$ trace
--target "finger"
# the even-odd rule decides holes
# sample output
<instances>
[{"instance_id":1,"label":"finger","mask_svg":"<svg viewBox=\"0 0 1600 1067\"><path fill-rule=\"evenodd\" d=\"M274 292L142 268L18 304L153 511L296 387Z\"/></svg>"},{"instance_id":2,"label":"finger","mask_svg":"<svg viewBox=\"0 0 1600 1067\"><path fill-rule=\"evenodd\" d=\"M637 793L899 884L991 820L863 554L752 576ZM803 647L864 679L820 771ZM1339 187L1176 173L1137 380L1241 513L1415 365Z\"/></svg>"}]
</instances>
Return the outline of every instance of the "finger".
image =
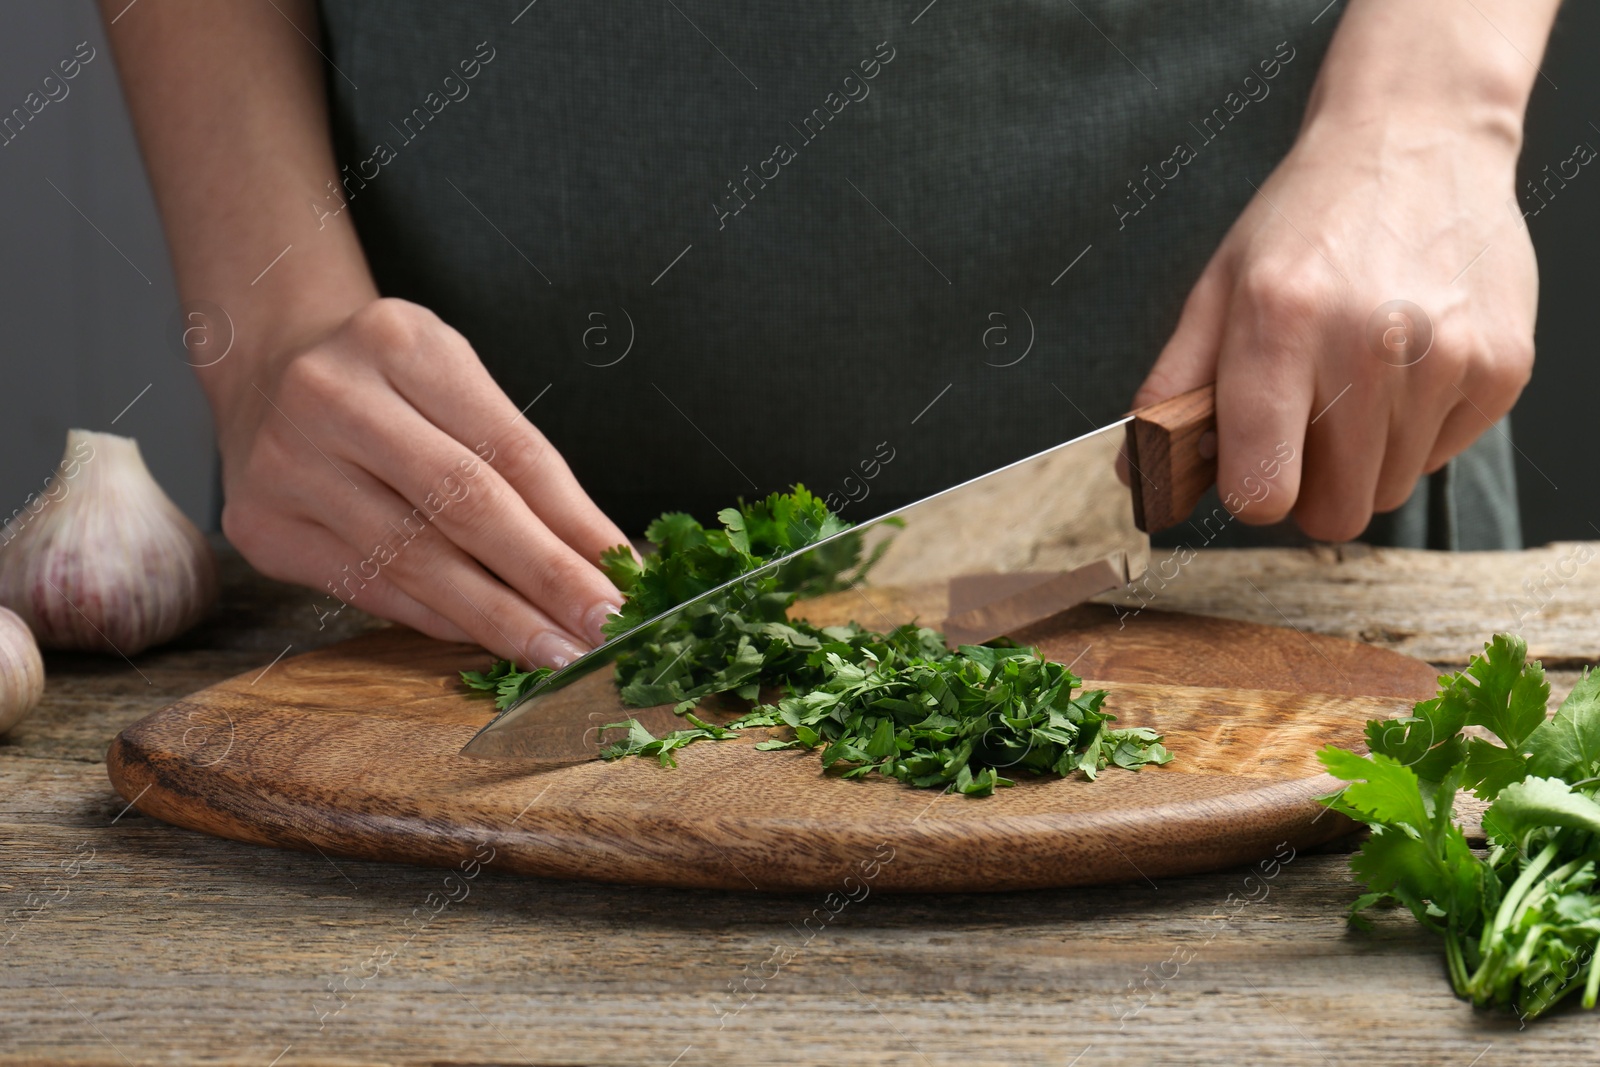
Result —
<instances>
[{"instance_id":1,"label":"finger","mask_svg":"<svg viewBox=\"0 0 1600 1067\"><path fill-rule=\"evenodd\" d=\"M409 342L391 362L393 386L422 414L447 435L479 453L512 485L552 532L586 560L595 564L602 550L628 541L621 531L590 499L558 452L504 394L465 339L429 313L416 309L421 315L408 315Z\"/></svg>"},{"instance_id":2,"label":"finger","mask_svg":"<svg viewBox=\"0 0 1600 1067\"><path fill-rule=\"evenodd\" d=\"M1444 419L1433 443L1424 467L1425 474L1435 473L1468 447L1491 426L1482 415L1464 400L1452 408Z\"/></svg>"},{"instance_id":3,"label":"finger","mask_svg":"<svg viewBox=\"0 0 1600 1067\"><path fill-rule=\"evenodd\" d=\"M342 591L338 583L345 567L358 565L362 556L325 528L309 520L288 518L275 513L259 515L248 532L240 530L237 520L230 525L229 538L256 570L272 578L304 585L327 593L325 600L311 604L321 629L352 599L337 595ZM441 640L471 643L472 638L458 626L394 586L381 576L364 593L360 609L376 616L405 625Z\"/></svg>"},{"instance_id":4,"label":"finger","mask_svg":"<svg viewBox=\"0 0 1600 1067\"><path fill-rule=\"evenodd\" d=\"M1299 307L1287 307L1277 292L1257 284L1238 287L1233 297L1217 362L1218 492L1228 509L1249 525L1280 522L1290 511L1301 493L1306 432L1316 388L1313 354L1320 339L1312 316Z\"/></svg>"},{"instance_id":5,"label":"finger","mask_svg":"<svg viewBox=\"0 0 1600 1067\"><path fill-rule=\"evenodd\" d=\"M602 622L617 611L623 596L595 566L554 533L495 470L416 412L397 394L377 395L346 429L343 446L352 451L358 443L388 439L400 442L391 448L367 448L353 458L410 503L394 520L405 530L418 530L431 522L448 539L569 632L587 637L595 645L603 642Z\"/></svg>"},{"instance_id":6,"label":"finger","mask_svg":"<svg viewBox=\"0 0 1600 1067\"><path fill-rule=\"evenodd\" d=\"M1307 428L1303 472L1303 489L1292 511L1297 524L1311 539L1339 544L1359 536L1371 520L1374 499L1387 448L1389 410L1381 384L1374 376L1360 377L1335 389L1320 389L1317 398L1318 412Z\"/></svg>"},{"instance_id":7,"label":"finger","mask_svg":"<svg viewBox=\"0 0 1600 1067\"><path fill-rule=\"evenodd\" d=\"M371 584L364 593L364 602L359 606L366 612L410 627L426 635L440 640L470 644L482 644L458 626L409 595L380 575L377 581ZM526 662L519 657L505 656L520 662Z\"/></svg>"},{"instance_id":8,"label":"finger","mask_svg":"<svg viewBox=\"0 0 1600 1067\"><path fill-rule=\"evenodd\" d=\"M1409 372L1374 360L1365 338L1365 319L1352 313L1347 288L1330 286L1325 274L1320 289L1307 277L1300 280L1309 297L1298 312L1317 321L1319 333L1304 354L1319 371L1313 409L1306 431L1302 489L1293 509L1294 521L1313 540L1341 543L1359 536L1369 523L1390 437L1395 375Z\"/></svg>"},{"instance_id":9,"label":"finger","mask_svg":"<svg viewBox=\"0 0 1600 1067\"><path fill-rule=\"evenodd\" d=\"M1219 253L1200 276L1187 298L1177 326L1132 400L1135 408L1146 406L1216 381L1218 355L1226 325L1232 288L1229 274Z\"/></svg>"},{"instance_id":10,"label":"finger","mask_svg":"<svg viewBox=\"0 0 1600 1067\"><path fill-rule=\"evenodd\" d=\"M1397 389L1395 405L1390 411L1388 436L1373 501L1375 513L1386 513L1401 507L1410 499L1430 457L1451 409L1443 397ZM1410 367L1385 367L1383 373L1414 373Z\"/></svg>"},{"instance_id":11,"label":"finger","mask_svg":"<svg viewBox=\"0 0 1600 1067\"><path fill-rule=\"evenodd\" d=\"M1225 323L1229 286L1225 272L1220 268L1220 253L1202 274L1187 298L1178 324L1143 383L1136 392L1132 403L1135 410L1215 381L1217 352ZM1131 485L1129 462L1126 453L1119 450L1115 468L1118 479L1125 486Z\"/></svg>"},{"instance_id":12,"label":"finger","mask_svg":"<svg viewBox=\"0 0 1600 1067\"><path fill-rule=\"evenodd\" d=\"M612 520L594 504L559 452L533 424L519 414L501 432L486 439L485 459L520 494L528 506L535 509L548 528L590 563L596 563L605 549L629 543L628 538Z\"/></svg>"},{"instance_id":13,"label":"finger","mask_svg":"<svg viewBox=\"0 0 1600 1067\"><path fill-rule=\"evenodd\" d=\"M583 653L580 641L510 587L495 578L431 523L417 521L409 504L366 469L346 461L346 472L360 490L339 495L337 486L313 484L321 475L307 474L311 487L302 491L314 505L328 512L327 500L343 500L327 523L334 534L363 554L354 564L340 569L334 583L341 597L358 604L380 575L409 596L444 617L473 640L498 655L525 664L562 667Z\"/></svg>"},{"instance_id":14,"label":"finger","mask_svg":"<svg viewBox=\"0 0 1600 1067\"><path fill-rule=\"evenodd\" d=\"M1458 387L1449 394L1459 397L1459 401L1446 417L1430 450L1425 469L1429 473L1436 471L1469 447L1485 433L1496 429L1498 423L1513 407L1517 398L1515 393L1508 398L1477 395L1468 395L1478 390L1462 390Z\"/></svg>"}]
</instances>

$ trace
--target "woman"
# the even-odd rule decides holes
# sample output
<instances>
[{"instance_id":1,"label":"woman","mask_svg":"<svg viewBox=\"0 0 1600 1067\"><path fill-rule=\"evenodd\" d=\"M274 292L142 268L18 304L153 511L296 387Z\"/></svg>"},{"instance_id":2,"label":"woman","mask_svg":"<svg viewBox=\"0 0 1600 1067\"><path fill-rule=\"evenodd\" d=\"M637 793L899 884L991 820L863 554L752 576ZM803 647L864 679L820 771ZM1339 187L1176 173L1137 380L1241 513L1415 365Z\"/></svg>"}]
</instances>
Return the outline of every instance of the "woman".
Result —
<instances>
[{"instance_id":1,"label":"woman","mask_svg":"<svg viewBox=\"0 0 1600 1067\"><path fill-rule=\"evenodd\" d=\"M112 38L188 306L225 312L235 340L228 357L198 371L214 410L224 465L224 531L255 566L443 638L474 641L521 662L562 665L594 642L618 597L593 562L663 508L701 511L801 479L822 492L871 463L875 513L1080 433L1122 411L1216 381L1220 487L1225 497L1264 460L1291 453L1268 496L1239 515L1250 525L1292 520L1311 539L1371 538L1448 547L1508 545L1517 538L1504 417L1530 374L1537 279L1530 239L1511 205L1522 117L1557 0L1419 0L998 3L822 2L789 11L681 0L453 5L297 0L221 5L202 0L104 0Z\"/></svg>"}]
</instances>

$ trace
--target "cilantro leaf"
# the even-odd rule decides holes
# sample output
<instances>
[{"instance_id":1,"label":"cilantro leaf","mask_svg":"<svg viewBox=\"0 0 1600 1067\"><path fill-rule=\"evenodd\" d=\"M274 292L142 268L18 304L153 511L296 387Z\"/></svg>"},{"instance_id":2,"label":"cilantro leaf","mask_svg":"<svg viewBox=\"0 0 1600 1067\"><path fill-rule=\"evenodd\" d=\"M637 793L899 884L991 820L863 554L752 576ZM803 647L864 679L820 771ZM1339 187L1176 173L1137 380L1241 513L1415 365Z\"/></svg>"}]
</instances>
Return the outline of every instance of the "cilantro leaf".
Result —
<instances>
[{"instance_id":1,"label":"cilantro leaf","mask_svg":"<svg viewBox=\"0 0 1600 1067\"><path fill-rule=\"evenodd\" d=\"M1544 720L1550 690L1539 661L1526 662L1526 642L1514 634L1497 634L1487 643L1483 655L1473 657L1466 671L1455 676L1452 692L1466 699L1468 724L1486 726L1510 749L1520 751L1523 743Z\"/></svg>"},{"instance_id":2,"label":"cilantro leaf","mask_svg":"<svg viewBox=\"0 0 1600 1067\"><path fill-rule=\"evenodd\" d=\"M629 545L617 545L602 550L599 560L600 569L616 588L626 596L634 587L644 570Z\"/></svg>"},{"instance_id":3,"label":"cilantro leaf","mask_svg":"<svg viewBox=\"0 0 1600 1067\"><path fill-rule=\"evenodd\" d=\"M677 764L672 752L699 739L725 740L736 736L733 731L702 721L691 713L685 713L685 719L692 724L690 729L671 731L657 738L635 718L605 725L601 731L621 728L629 731L624 739L602 748L599 754L601 758L610 761L631 756L656 757L662 767L676 768Z\"/></svg>"},{"instance_id":4,"label":"cilantro leaf","mask_svg":"<svg viewBox=\"0 0 1600 1067\"><path fill-rule=\"evenodd\" d=\"M486 672L470 671L459 671L463 683L472 690L495 693L495 707L502 711L518 701L521 697L554 671L550 668L539 668L528 671L520 671L510 660L498 660Z\"/></svg>"},{"instance_id":5,"label":"cilantro leaf","mask_svg":"<svg viewBox=\"0 0 1600 1067\"><path fill-rule=\"evenodd\" d=\"M1462 758L1463 740L1459 735L1468 715L1467 705L1459 694L1447 689L1433 699L1417 703L1411 716L1387 720L1370 720L1365 730L1371 753L1385 755L1405 766L1411 767L1421 780L1438 781Z\"/></svg>"},{"instance_id":6,"label":"cilantro leaf","mask_svg":"<svg viewBox=\"0 0 1600 1067\"><path fill-rule=\"evenodd\" d=\"M1492 800L1499 790L1529 774L1525 757L1533 738L1542 727L1549 689L1540 663L1526 661L1526 643L1512 635L1497 635L1470 661L1467 670L1441 678L1437 697L1416 704L1411 717L1368 721L1366 733L1370 751L1391 757L1415 770L1421 783L1437 782L1464 760L1464 784L1482 799ZM1502 744L1479 738L1467 739L1460 734L1464 725L1486 726Z\"/></svg>"},{"instance_id":7,"label":"cilantro leaf","mask_svg":"<svg viewBox=\"0 0 1600 1067\"><path fill-rule=\"evenodd\" d=\"M1556 779L1534 777L1507 786L1484 814L1483 821L1485 830L1501 843L1525 849L1530 836L1557 827L1565 827L1600 835L1600 804L1581 792L1575 792L1567 782Z\"/></svg>"},{"instance_id":8,"label":"cilantro leaf","mask_svg":"<svg viewBox=\"0 0 1600 1067\"><path fill-rule=\"evenodd\" d=\"M1416 773L1389 756L1378 754L1365 758L1347 750L1331 746L1318 751L1318 758L1333 776L1351 783L1329 805L1359 820L1388 827L1398 827L1422 835L1430 823L1432 814L1421 791Z\"/></svg>"},{"instance_id":9,"label":"cilantro leaf","mask_svg":"<svg viewBox=\"0 0 1600 1067\"><path fill-rule=\"evenodd\" d=\"M1427 901L1444 894L1444 884L1439 867L1437 850L1432 843L1399 830L1379 826L1350 861L1351 869L1368 888L1368 895L1361 898L1364 907L1390 897L1407 907L1419 920L1430 926L1436 925L1429 914Z\"/></svg>"},{"instance_id":10,"label":"cilantro leaf","mask_svg":"<svg viewBox=\"0 0 1600 1067\"><path fill-rule=\"evenodd\" d=\"M1552 718L1535 729L1528 739L1529 756L1527 764L1528 774L1543 777L1558 777L1574 781L1600 776L1600 672L1586 671Z\"/></svg>"},{"instance_id":11,"label":"cilantro leaf","mask_svg":"<svg viewBox=\"0 0 1600 1067\"><path fill-rule=\"evenodd\" d=\"M1464 785L1482 799L1491 800L1509 785L1522 780L1528 773L1526 760L1521 753L1504 747L1482 738L1474 737L1465 742Z\"/></svg>"}]
</instances>

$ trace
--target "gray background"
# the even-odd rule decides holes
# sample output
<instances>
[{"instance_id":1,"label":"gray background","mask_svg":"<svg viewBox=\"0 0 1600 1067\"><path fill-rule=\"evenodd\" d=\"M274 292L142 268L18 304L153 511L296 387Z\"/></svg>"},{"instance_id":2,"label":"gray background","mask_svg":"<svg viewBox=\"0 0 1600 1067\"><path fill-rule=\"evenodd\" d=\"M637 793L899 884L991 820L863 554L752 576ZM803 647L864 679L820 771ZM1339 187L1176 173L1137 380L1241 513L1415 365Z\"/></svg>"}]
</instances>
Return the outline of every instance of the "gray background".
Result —
<instances>
[{"instance_id":1,"label":"gray background","mask_svg":"<svg viewBox=\"0 0 1600 1067\"><path fill-rule=\"evenodd\" d=\"M0 428L0 514L8 513L41 484L60 457L68 427L108 430L136 437L155 476L184 510L205 528L215 528L220 501L209 417L200 392L170 337L177 303L163 240L97 16L89 0L0 0L0 113L8 113L84 39L98 50L62 100L50 104L0 152ZM1600 395L1600 362L1594 358L1588 310L1593 301L1594 235L1600 231L1600 167L1586 167L1529 224L1540 258L1542 287L1536 375L1514 414L1525 535L1528 543L1600 536L1600 513L1589 504L1600 490L1600 470L1585 431L1592 425L1593 396ZM1600 5L1568 3L1561 19L1531 105L1523 168L1528 177L1570 156L1575 142L1600 145L1600 70L1591 60L1600 32Z\"/></svg>"},{"instance_id":2,"label":"gray background","mask_svg":"<svg viewBox=\"0 0 1600 1067\"><path fill-rule=\"evenodd\" d=\"M1533 545L1560 539L1600 538L1600 465L1595 440L1595 398L1600 395L1600 363L1596 359L1593 315L1596 299L1596 237L1600 232L1600 159L1586 166L1539 214L1527 219L1540 263L1541 287L1535 375L1513 414L1515 439L1521 452L1517 469L1526 543ZM1600 40L1600 3L1571 0L1565 4L1530 105L1526 142L1519 170L1524 181L1570 157L1577 142L1600 147L1600 69L1593 60Z\"/></svg>"},{"instance_id":3,"label":"gray background","mask_svg":"<svg viewBox=\"0 0 1600 1067\"><path fill-rule=\"evenodd\" d=\"M7 114L86 39L98 50L61 101L48 104L16 139L0 148L0 407L0 515L9 515L45 478L61 457L68 428L78 427L135 436L155 477L184 511L204 528L214 527L219 509L215 452L207 408L191 371L164 339L177 302L161 231L96 9L88 0L0 0L0 114ZM150 388L125 414L118 415L148 384Z\"/></svg>"}]
</instances>

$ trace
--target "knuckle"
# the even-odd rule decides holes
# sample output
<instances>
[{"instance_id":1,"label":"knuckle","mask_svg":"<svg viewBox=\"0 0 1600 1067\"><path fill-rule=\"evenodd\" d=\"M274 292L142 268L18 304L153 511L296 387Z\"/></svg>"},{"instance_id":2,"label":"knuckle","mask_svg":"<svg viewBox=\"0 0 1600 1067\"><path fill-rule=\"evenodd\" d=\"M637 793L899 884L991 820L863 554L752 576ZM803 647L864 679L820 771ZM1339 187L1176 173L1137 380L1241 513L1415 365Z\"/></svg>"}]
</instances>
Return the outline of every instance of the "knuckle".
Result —
<instances>
[{"instance_id":1,"label":"knuckle","mask_svg":"<svg viewBox=\"0 0 1600 1067\"><path fill-rule=\"evenodd\" d=\"M531 428L512 434L495 456L492 465L506 480L514 485L524 485L541 480L550 470L552 461L556 458L555 450L544 436Z\"/></svg>"},{"instance_id":2,"label":"knuckle","mask_svg":"<svg viewBox=\"0 0 1600 1067\"><path fill-rule=\"evenodd\" d=\"M1295 327L1304 320L1319 314L1328 306L1332 290L1319 267L1298 260L1286 262L1265 262L1249 268L1240 280L1241 294L1268 327Z\"/></svg>"},{"instance_id":3,"label":"knuckle","mask_svg":"<svg viewBox=\"0 0 1600 1067\"><path fill-rule=\"evenodd\" d=\"M1498 393L1513 396L1520 393L1531 379L1535 356L1533 337L1518 335L1495 344L1486 359L1485 378L1490 387Z\"/></svg>"},{"instance_id":4,"label":"knuckle","mask_svg":"<svg viewBox=\"0 0 1600 1067\"><path fill-rule=\"evenodd\" d=\"M1425 374L1461 376L1487 350L1477 330L1469 324L1460 322L1452 317L1435 324L1433 342L1425 358L1415 366Z\"/></svg>"},{"instance_id":5,"label":"knuckle","mask_svg":"<svg viewBox=\"0 0 1600 1067\"><path fill-rule=\"evenodd\" d=\"M421 306L396 298L381 298L361 308L348 321L348 331L358 345L380 350L406 349L414 346L419 336L432 327L434 317Z\"/></svg>"},{"instance_id":6,"label":"knuckle","mask_svg":"<svg viewBox=\"0 0 1600 1067\"><path fill-rule=\"evenodd\" d=\"M413 542L426 537L433 524L433 518L425 507L418 505L394 517L388 524L371 534L368 540L375 556L379 557L382 567L402 576L422 576L426 574L438 550L437 546L431 547L424 541L413 547Z\"/></svg>"},{"instance_id":7,"label":"knuckle","mask_svg":"<svg viewBox=\"0 0 1600 1067\"><path fill-rule=\"evenodd\" d=\"M254 568L268 578L280 581L296 581L299 576L294 566L294 554L281 552L281 538L274 536L266 509L247 501L226 501L222 510L220 522L224 536Z\"/></svg>"},{"instance_id":8,"label":"knuckle","mask_svg":"<svg viewBox=\"0 0 1600 1067\"><path fill-rule=\"evenodd\" d=\"M548 552L534 554L529 557L524 568L525 579L534 592L535 598L546 607L547 612L553 615L571 614L567 612L549 610L572 599L572 590L584 578L580 571L581 563L567 553Z\"/></svg>"},{"instance_id":9,"label":"knuckle","mask_svg":"<svg viewBox=\"0 0 1600 1067\"><path fill-rule=\"evenodd\" d=\"M441 511L452 525L476 529L485 529L523 506L519 499L509 499L504 488L486 479L481 485L462 482L448 482L448 475L446 483L441 483L439 501Z\"/></svg>"},{"instance_id":10,"label":"knuckle","mask_svg":"<svg viewBox=\"0 0 1600 1067\"><path fill-rule=\"evenodd\" d=\"M1432 359L1437 355L1437 362L1430 372L1444 393L1452 393L1447 382L1484 404L1509 407L1531 379L1534 362L1534 342L1531 335L1523 332L1494 333L1453 326L1440 330Z\"/></svg>"},{"instance_id":11,"label":"knuckle","mask_svg":"<svg viewBox=\"0 0 1600 1067\"><path fill-rule=\"evenodd\" d=\"M523 568L525 580L535 591L541 601L546 600L554 590L559 588L563 572L560 562L550 553L536 553L528 557Z\"/></svg>"},{"instance_id":12,"label":"knuckle","mask_svg":"<svg viewBox=\"0 0 1600 1067\"><path fill-rule=\"evenodd\" d=\"M280 407L290 411L307 408L321 411L344 392L345 376L336 360L315 352L306 352L296 356L285 365L279 377L276 402ZM269 420L269 425L275 425L275 420Z\"/></svg>"}]
</instances>

